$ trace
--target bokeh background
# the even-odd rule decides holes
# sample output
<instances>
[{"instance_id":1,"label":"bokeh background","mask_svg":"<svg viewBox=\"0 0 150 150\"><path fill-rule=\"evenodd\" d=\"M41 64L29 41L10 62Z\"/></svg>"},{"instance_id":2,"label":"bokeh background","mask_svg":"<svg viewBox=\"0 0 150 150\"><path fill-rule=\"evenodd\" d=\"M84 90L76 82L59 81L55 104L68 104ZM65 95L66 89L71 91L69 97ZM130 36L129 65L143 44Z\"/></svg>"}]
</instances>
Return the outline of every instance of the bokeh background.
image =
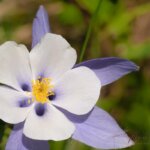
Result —
<instances>
[{"instance_id":1,"label":"bokeh background","mask_svg":"<svg viewBox=\"0 0 150 150\"><path fill-rule=\"evenodd\" d=\"M84 56L84 60L101 57L105 57L114 56L129 59L137 63L141 67L139 72L132 73L109 85L102 88L102 92L100 100L97 104L111 114L132 139L137 143L134 146L125 150L150 150L150 0L103 0L95 20L92 22L93 26ZM30 50L32 37L31 34L33 18L40 4L43 4L48 11L52 32L63 35L69 42L77 50L79 55L80 55L89 25L99 0L0 0L0 44L8 40L13 40L19 43L25 43ZM94 150L94 149L76 141L70 140L59 142L50 142L52 150ZM0 121L0 150L4 150L7 139L11 130L12 126Z\"/></svg>"}]
</instances>

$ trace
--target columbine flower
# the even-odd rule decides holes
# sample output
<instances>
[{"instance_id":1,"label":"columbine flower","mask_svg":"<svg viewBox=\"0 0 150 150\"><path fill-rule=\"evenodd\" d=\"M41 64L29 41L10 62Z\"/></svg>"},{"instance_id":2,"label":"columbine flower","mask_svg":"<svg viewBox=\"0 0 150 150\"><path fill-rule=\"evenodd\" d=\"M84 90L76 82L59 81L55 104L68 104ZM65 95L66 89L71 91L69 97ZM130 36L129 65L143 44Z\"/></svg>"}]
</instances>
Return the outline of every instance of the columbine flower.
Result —
<instances>
[{"instance_id":1,"label":"columbine flower","mask_svg":"<svg viewBox=\"0 0 150 150\"><path fill-rule=\"evenodd\" d=\"M49 149L48 145L46 141L39 141L42 140L63 140L71 137L96 148L110 149L115 148L121 148L133 145L133 142L117 124L113 118L109 116L106 112L95 106L96 103L99 97L101 87L111 82L132 71L137 70L137 66L133 63L124 59L114 58L108 58L91 60L77 65L75 65L76 59L76 52L65 39L58 35L49 33L50 32L47 15L43 7L40 8L34 21L33 30L33 42L32 44L33 48L30 53L25 46L16 44L15 42L7 42L0 46L0 81L3 85L0 86L0 96L1 100L0 105L0 118L6 122L16 124L7 144L6 150L15 149L23 150L26 149L38 150L43 149Z\"/></svg>"}]
</instances>

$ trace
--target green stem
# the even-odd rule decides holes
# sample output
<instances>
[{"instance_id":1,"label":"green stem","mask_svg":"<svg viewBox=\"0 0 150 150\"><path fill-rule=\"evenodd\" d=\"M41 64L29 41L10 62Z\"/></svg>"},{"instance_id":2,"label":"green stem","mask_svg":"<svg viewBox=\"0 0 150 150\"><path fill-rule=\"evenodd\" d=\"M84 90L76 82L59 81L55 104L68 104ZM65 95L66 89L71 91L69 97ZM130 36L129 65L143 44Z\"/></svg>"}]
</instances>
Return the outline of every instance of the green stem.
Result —
<instances>
[{"instance_id":1,"label":"green stem","mask_svg":"<svg viewBox=\"0 0 150 150\"><path fill-rule=\"evenodd\" d=\"M80 56L79 61L80 63L83 59L85 52L85 51L87 47L88 42L93 28L96 18L100 8L102 1L103 0L99 0L98 4L94 13L92 17L87 31L85 39L83 45L81 49L81 53Z\"/></svg>"}]
</instances>

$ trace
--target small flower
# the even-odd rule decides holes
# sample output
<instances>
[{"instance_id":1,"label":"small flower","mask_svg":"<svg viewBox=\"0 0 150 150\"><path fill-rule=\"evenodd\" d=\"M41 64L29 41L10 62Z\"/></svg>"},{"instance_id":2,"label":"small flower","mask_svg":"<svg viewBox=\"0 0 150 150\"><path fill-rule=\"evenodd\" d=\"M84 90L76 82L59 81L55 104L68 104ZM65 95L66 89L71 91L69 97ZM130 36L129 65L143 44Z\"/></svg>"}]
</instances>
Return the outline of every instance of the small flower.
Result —
<instances>
[{"instance_id":1,"label":"small flower","mask_svg":"<svg viewBox=\"0 0 150 150\"><path fill-rule=\"evenodd\" d=\"M62 108L74 114L81 115L88 113L93 108L97 101L99 97L100 89L101 85L99 80L93 71L86 67L80 67L72 69L76 61L76 52L69 44L65 39L60 36L55 34L47 33L42 39L40 43L35 46L29 53L25 46L17 44L13 42L7 42L0 46L1 55L0 60L4 62L0 66L3 70L0 74L1 83L6 84L11 87L1 86L0 88L1 94L0 92L1 99L2 97L0 108L1 109L0 114L1 119L9 123L15 124L20 122L25 121L24 128L24 134L28 137L33 139L42 140L61 140L69 138L74 133L75 127L73 123L67 119L64 114L60 111L58 107Z\"/></svg>"},{"instance_id":2,"label":"small flower","mask_svg":"<svg viewBox=\"0 0 150 150\"><path fill-rule=\"evenodd\" d=\"M0 75L0 81L3 85L0 86L0 95L1 99L0 106L0 118L6 122L16 124L7 144L6 150L13 149L17 149L19 143L21 150L28 149L37 150L44 146L44 150L49 148L48 147L44 140L63 140L71 137L82 142L94 147L107 149L128 147L132 145L133 143L126 134L117 124L113 118L109 116L106 112L95 106L100 94L100 87L110 83L124 75L132 71L135 71L139 68L133 63L124 59L114 58L105 58L92 60L75 65L77 57L76 52L62 36L50 33L48 22L47 15L43 7L40 8L34 21L33 32L33 42L32 44L33 48L30 53L24 45L19 45L14 42L7 42L0 46L0 66L1 70ZM13 139L17 137L17 141L14 145Z\"/></svg>"}]
</instances>

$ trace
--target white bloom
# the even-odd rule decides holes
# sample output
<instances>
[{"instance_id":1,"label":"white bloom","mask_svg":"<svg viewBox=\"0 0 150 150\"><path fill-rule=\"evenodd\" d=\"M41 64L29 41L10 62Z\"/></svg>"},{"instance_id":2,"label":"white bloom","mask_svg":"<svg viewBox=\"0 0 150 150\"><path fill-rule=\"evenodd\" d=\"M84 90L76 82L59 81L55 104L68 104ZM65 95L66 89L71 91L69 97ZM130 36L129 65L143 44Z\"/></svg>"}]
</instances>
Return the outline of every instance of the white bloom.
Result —
<instances>
[{"instance_id":1,"label":"white bloom","mask_svg":"<svg viewBox=\"0 0 150 150\"><path fill-rule=\"evenodd\" d=\"M75 64L77 56L75 50L71 47L67 41L60 36L55 34L48 33L44 37L39 44L34 47L30 53L24 45L18 45L14 42L7 42L0 46L0 83L3 83L0 87L0 118L6 122L10 123L15 124L25 121L23 133L28 137L33 139L44 140L61 140L69 138L73 134L75 127L73 123L67 119L67 118L59 109L59 107L68 111L73 114L82 115L87 113L93 108L97 101L99 97L100 91L100 81L92 71L86 67L80 67L72 69Z\"/></svg>"}]
</instances>

